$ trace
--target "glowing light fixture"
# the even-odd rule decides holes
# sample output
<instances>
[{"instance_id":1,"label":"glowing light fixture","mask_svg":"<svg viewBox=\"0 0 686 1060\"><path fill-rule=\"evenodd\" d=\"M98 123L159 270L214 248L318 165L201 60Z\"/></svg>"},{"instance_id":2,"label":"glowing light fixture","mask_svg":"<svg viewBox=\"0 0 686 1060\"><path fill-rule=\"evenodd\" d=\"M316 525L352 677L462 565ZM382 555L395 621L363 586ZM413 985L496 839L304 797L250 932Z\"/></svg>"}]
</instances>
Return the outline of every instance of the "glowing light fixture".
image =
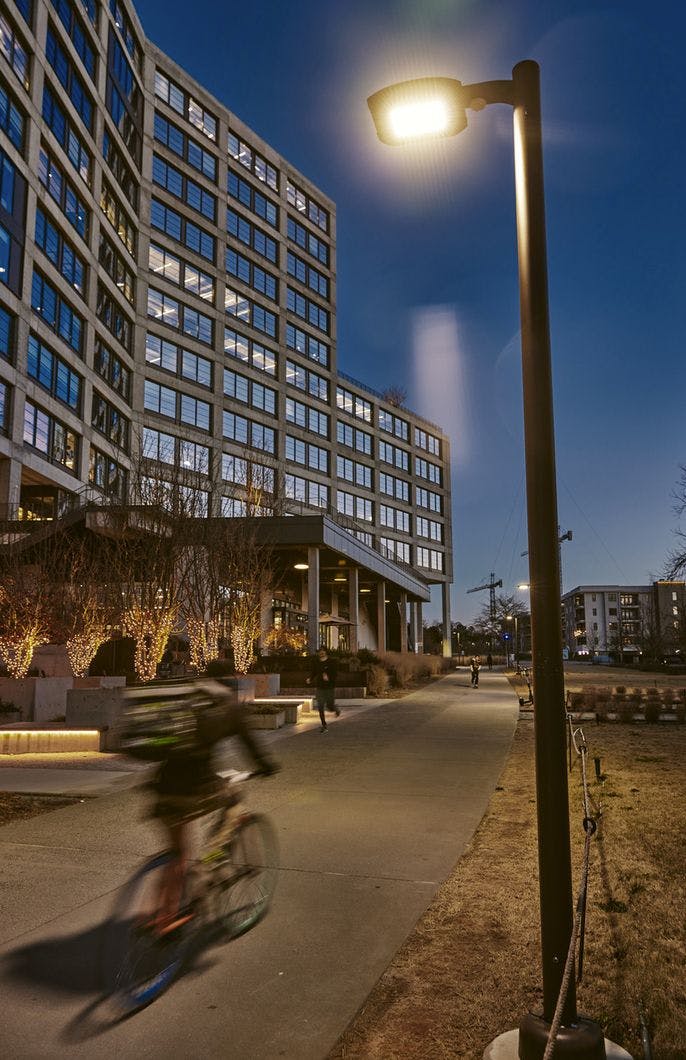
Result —
<instances>
[{"instance_id":1,"label":"glowing light fixture","mask_svg":"<svg viewBox=\"0 0 686 1060\"><path fill-rule=\"evenodd\" d=\"M436 77L411 80L386 87L369 97L368 102L379 139L390 145L397 145L420 139L436 137L452 136L466 128L467 122L461 82L451 78Z\"/></svg>"},{"instance_id":2,"label":"glowing light fixture","mask_svg":"<svg viewBox=\"0 0 686 1060\"><path fill-rule=\"evenodd\" d=\"M297 570L303 571L304 570L308 570L310 566L306 563L297 563L295 564L294 565L294 569Z\"/></svg>"}]
</instances>

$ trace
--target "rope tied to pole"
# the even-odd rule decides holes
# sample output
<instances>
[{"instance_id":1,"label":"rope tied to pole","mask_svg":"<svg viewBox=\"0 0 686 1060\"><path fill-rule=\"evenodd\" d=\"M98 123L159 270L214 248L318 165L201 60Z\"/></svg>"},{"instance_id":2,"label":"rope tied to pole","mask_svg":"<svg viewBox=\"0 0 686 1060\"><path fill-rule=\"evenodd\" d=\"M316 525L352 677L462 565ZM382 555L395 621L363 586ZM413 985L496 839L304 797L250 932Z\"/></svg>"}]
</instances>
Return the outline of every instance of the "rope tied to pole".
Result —
<instances>
[{"instance_id":1,"label":"rope tied to pole","mask_svg":"<svg viewBox=\"0 0 686 1060\"><path fill-rule=\"evenodd\" d=\"M597 821L590 811L591 799L588 784L586 765L588 750L582 728L571 731L571 742L581 762L584 813L583 824L585 839L581 870L581 884L575 908L571 936L558 998L545 1049L543 1060L549 1060L553 1055L570 984L574 972L575 956L578 948L578 965L576 983L581 982L583 971L586 905L591 841L597 830ZM597 817L602 812L598 808Z\"/></svg>"}]
</instances>

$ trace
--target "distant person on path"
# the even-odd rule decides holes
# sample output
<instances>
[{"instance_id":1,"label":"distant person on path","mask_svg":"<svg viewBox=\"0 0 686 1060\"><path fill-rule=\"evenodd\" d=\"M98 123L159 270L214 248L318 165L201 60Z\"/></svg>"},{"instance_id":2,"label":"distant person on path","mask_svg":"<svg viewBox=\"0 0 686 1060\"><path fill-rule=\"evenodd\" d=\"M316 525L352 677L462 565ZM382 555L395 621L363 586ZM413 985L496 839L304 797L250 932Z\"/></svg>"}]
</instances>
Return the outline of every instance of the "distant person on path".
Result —
<instances>
[{"instance_id":1,"label":"distant person on path","mask_svg":"<svg viewBox=\"0 0 686 1060\"><path fill-rule=\"evenodd\" d=\"M489 651L487 655L487 659L486 660L489 671L493 670L492 669L493 664L493 660L492 656Z\"/></svg>"},{"instance_id":2,"label":"distant person on path","mask_svg":"<svg viewBox=\"0 0 686 1060\"><path fill-rule=\"evenodd\" d=\"M334 711L337 717L342 713L335 703L335 683L337 671L337 663L330 658L326 649L322 647L313 659L311 673L308 683L312 683L316 690L316 702L320 718L321 725L320 732L325 733L328 729L326 718L326 711Z\"/></svg>"},{"instance_id":3,"label":"distant person on path","mask_svg":"<svg viewBox=\"0 0 686 1060\"><path fill-rule=\"evenodd\" d=\"M478 657L473 657L470 664L471 674L471 685L478 688L479 680L480 662Z\"/></svg>"}]
</instances>

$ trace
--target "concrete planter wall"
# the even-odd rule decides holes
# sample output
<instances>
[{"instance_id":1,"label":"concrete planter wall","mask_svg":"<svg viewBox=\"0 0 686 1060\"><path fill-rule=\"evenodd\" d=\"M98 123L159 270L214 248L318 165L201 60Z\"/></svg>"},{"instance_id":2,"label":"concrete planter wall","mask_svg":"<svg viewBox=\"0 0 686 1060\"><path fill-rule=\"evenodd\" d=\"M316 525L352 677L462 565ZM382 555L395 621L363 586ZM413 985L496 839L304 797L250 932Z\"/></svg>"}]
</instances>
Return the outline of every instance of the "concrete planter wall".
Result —
<instances>
[{"instance_id":1,"label":"concrete planter wall","mask_svg":"<svg viewBox=\"0 0 686 1060\"><path fill-rule=\"evenodd\" d=\"M277 729L281 727L285 724L285 711L262 714L253 714L249 715L247 721L250 728L255 729Z\"/></svg>"},{"instance_id":2,"label":"concrete planter wall","mask_svg":"<svg viewBox=\"0 0 686 1060\"><path fill-rule=\"evenodd\" d=\"M94 689L82 688L68 690L66 697L66 724L68 728L83 729L97 728L102 732L102 750L115 751L119 749L121 724L122 700L116 686ZM120 678L121 686L125 683L124 678Z\"/></svg>"},{"instance_id":3,"label":"concrete planter wall","mask_svg":"<svg viewBox=\"0 0 686 1060\"><path fill-rule=\"evenodd\" d=\"M66 713L68 692L74 688L88 688L93 689L117 687L126 683L124 677L109 677L75 678L71 675L57 677L29 677L22 679L7 677L0 678L0 700L12 703L19 709L19 721L42 723L53 721L56 717L64 717Z\"/></svg>"}]
</instances>

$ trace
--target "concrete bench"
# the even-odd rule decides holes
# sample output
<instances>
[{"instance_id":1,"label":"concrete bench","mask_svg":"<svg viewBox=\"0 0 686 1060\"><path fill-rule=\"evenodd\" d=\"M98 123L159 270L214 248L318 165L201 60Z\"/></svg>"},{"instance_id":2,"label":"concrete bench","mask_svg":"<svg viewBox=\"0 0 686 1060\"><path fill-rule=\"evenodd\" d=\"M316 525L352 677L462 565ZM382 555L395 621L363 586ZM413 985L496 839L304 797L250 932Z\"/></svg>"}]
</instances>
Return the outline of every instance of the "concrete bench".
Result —
<instances>
[{"instance_id":1,"label":"concrete bench","mask_svg":"<svg viewBox=\"0 0 686 1060\"><path fill-rule=\"evenodd\" d=\"M68 729L61 726L47 726L30 724L4 726L0 728L0 754L13 755L32 753L56 753L101 751L101 732L96 729Z\"/></svg>"},{"instance_id":2,"label":"concrete bench","mask_svg":"<svg viewBox=\"0 0 686 1060\"><path fill-rule=\"evenodd\" d=\"M272 706L283 711L285 716L284 721L285 724L297 724L300 713L310 713L313 708L313 702L312 697L299 697L255 698L254 703L259 706ZM256 717L264 717L264 715L258 715L252 714L253 721ZM248 704L248 711L251 709Z\"/></svg>"}]
</instances>

